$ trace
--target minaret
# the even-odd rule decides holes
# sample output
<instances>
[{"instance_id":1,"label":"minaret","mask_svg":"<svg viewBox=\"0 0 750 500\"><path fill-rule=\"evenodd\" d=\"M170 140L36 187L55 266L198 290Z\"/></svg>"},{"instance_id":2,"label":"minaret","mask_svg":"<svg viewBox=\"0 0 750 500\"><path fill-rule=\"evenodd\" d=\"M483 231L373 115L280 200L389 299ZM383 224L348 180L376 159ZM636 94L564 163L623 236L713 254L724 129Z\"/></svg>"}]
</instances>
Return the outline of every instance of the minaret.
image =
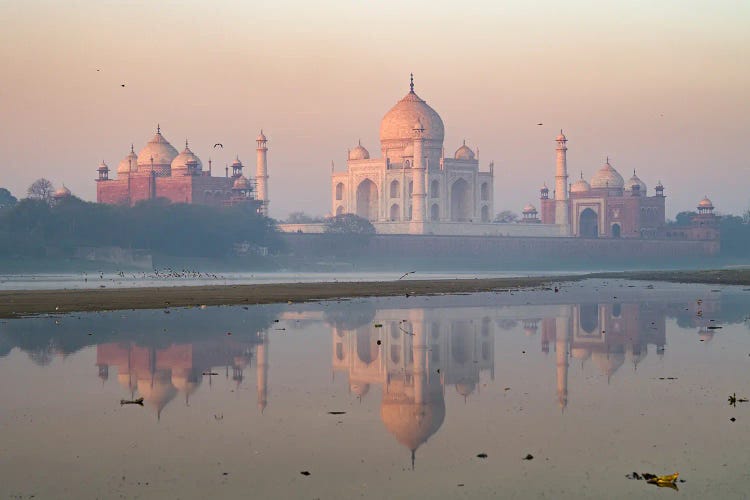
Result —
<instances>
[{"instance_id":1,"label":"minaret","mask_svg":"<svg viewBox=\"0 0 750 500\"><path fill-rule=\"evenodd\" d=\"M556 164L555 207L555 224L569 226L568 205L568 180L566 154L567 150L567 140L562 130L556 139L557 144L556 153Z\"/></svg>"},{"instance_id":2,"label":"minaret","mask_svg":"<svg viewBox=\"0 0 750 500\"><path fill-rule=\"evenodd\" d=\"M257 144L256 179L256 199L262 202L260 210L263 215L268 216L268 207L269 203L268 194L267 152L267 139L262 130L256 140Z\"/></svg>"},{"instance_id":3,"label":"minaret","mask_svg":"<svg viewBox=\"0 0 750 500\"><path fill-rule=\"evenodd\" d=\"M414 137L413 150L414 154L413 165L412 221L412 226L411 233L420 234L424 233L425 209L425 168L423 154L423 138L424 128L419 118L413 127Z\"/></svg>"},{"instance_id":4,"label":"minaret","mask_svg":"<svg viewBox=\"0 0 750 500\"><path fill-rule=\"evenodd\" d=\"M557 386L558 402L562 412L567 405L568 397L568 351L569 329L569 318L564 316L556 318L556 347Z\"/></svg>"},{"instance_id":5,"label":"minaret","mask_svg":"<svg viewBox=\"0 0 750 500\"><path fill-rule=\"evenodd\" d=\"M269 337L267 331L261 334L263 337L263 342L256 347L256 357L257 355L256 370L257 400L258 408L263 412L267 405L268 381L268 359Z\"/></svg>"}]
</instances>

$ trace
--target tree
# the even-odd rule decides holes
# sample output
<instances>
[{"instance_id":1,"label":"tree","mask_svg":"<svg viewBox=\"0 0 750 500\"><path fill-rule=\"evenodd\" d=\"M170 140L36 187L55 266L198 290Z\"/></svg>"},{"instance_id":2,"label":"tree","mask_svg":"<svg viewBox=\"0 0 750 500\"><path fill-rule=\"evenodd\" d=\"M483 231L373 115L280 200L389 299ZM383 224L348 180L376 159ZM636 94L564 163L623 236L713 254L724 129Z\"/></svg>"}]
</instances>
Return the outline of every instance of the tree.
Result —
<instances>
[{"instance_id":1,"label":"tree","mask_svg":"<svg viewBox=\"0 0 750 500\"><path fill-rule=\"evenodd\" d=\"M318 223L324 221L323 217L313 216L301 211L299 211L290 213L285 223L296 224Z\"/></svg>"},{"instance_id":2,"label":"tree","mask_svg":"<svg viewBox=\"0 0 750 500\"><path fill-rule=\"evenodd\" d=\"M368 219L349 213L328 218L326 221L326 234L352 235L371 235L375 234L375 228Z\"/></svg>"},{"instance_id":3,"label":"tree","mask_svg":"<svg viewBox=\"0 0 750 500\"><path fill-rule=\"evenodd\" d=\"M17 198L13 196L9 190L5 188L0 188L0 210L14 207L18 202Z\"/></svg>"},{"instance_id":4,"label":"tree","mask_svg":"<svg viewBox=\"0 0 750 500\"><path fill-rule=\"evenodd\" d=\"M493 222L500 223L512 223L518 221L519 217L517 214L509 210L504 210L496 214Z\"/></svg>"},{"instance_id":5,"label":"tree","mask_svg":"<svg viewBox=\"0 0 750 500\"><path fill-rule=\"evenodd\" d=\"M692 221L693 217L697 215L697 213L693 211L684 211L680 212L676 215L674 223L670 224L679 227L687 227L692 225Z\"/></svg>"},{"instance_id":6,"label":"tree","mask_svg":"<svg viewBox=\"0 0 750 500\"><path fill-rule=\"evenodd\" d=\"M28 188L27 193L28 198L43 201L49 204L52 200L54 188L51 182L45 178L40 178L33 182Z\"/></svg>"}]
</instances>

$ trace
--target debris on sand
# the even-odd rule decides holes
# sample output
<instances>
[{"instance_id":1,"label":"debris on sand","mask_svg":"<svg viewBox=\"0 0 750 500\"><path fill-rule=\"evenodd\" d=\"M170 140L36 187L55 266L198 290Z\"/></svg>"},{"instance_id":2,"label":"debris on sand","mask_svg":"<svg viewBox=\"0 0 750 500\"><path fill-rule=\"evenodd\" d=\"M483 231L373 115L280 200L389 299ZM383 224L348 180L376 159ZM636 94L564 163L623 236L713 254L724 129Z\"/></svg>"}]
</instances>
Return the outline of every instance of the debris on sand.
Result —
<instances>
[{"instance_id":1,"label":"debris on sand","mask_svg":"<svg viewBox=\"0 0 750 500\"><path fill-rule=\"evenodd\" d=\"M121 405L137 405L144 406L144 399L145 398L141 397L133 400L129 400L121 399L120 402Z\"/></svg>"},{"instance_id":2,"label":"debris on sand","mask_svg":"<svg viewBox=\"0 0 750 500\"><path fill-rule=\"evenodd\" d=\"M533 460L534 456L530 454L528 454L522 459L525 460Z\"/></svg>"}]
</instances>

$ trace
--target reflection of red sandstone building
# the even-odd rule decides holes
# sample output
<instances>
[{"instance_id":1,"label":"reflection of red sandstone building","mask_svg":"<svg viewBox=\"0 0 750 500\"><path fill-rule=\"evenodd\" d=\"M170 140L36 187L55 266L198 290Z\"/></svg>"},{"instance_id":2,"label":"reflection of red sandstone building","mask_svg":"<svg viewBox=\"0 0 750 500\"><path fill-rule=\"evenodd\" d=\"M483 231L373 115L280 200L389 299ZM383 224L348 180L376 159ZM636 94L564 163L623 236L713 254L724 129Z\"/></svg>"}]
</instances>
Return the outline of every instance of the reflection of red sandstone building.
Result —
<instances>
[{"instance_id":1,"label":"reflection of red sandstone building","mask_svg":"<svg viewBox=\"0 0 750 500\"><path fill-rule=\"evenodd\" d=\"M648 354L648 344L655 344L657 354L662 355L666 341L666 331L665 310L651 307L647 304L619 303L608 304L583 304L570 306L570 316L562 316L542 319L542 351L549 352L550 343L554 344L557 369L557 388L559 405L563 410L568 404L568 376L569 356L583 363L591 359L599 372L609 380L628 358L635 368Z\"/></svg>"},{"instance_id":2,"label":"reflection of red sandstone building","mask_svg":"<svg viewBox=\"0 0 750 500\"><path fill-rule=\"evenodd\" d=\"M267 188L267 140L262 131L257 139L257 155L256 176L253 181L244 176L242 164L238 157L231 166L226 168L224 177L212 176L210 159L208 170L203 170L202 161L190 150L186 140L185 149L180 153L165 139L157 126L157 133L136 156L131 145L131 152L117 165L117 179L109 179L110 168L103 162L98 168L97 191L97 201L101 203L132 205L140 201L163 197L175 203L191 203L220 206L225 205L247 204L257 208L259 212L267 214L268 203Z\"/></svg>"},{"instance_id":3,"label":"reflection of red sandstone building","mask_svg":"<svg viewBox=\"0 0 750 500\"><path fill-rule=\"evenodd\" d=\"M198 389L204 379L203 372L210 372L214 367L225 366L227 378L231 369L232 379L239 385L244 378L244 370L249 367L255 350L257 374L258 404L261 411L267 406L268 362L268 336L263 334L262 343L238 342L197 342L189 344L173 344L165 348L144 347L131 343L110 343L97 345L97 363L100 378L108 380L110 367L115 366L117 370L117 378L120 385L128 391L131 397L142 396L147 404L155 409L159 418L164 407L178 395L182 394L187 405L190 396Z\"/></svg>"}]
</instances>

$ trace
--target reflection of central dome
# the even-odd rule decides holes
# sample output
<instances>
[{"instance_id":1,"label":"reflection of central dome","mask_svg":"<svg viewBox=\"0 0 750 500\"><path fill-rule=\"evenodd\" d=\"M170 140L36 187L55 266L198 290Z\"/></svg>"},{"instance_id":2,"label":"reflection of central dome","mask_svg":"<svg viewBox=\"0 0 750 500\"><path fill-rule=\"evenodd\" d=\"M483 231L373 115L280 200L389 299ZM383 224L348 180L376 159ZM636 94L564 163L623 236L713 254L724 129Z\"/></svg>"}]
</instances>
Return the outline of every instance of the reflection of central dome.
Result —
<instances>
[{"instance_id":1,"label":"reflection of central dome","mask_svg":"<svg viewBox=\"0 0 750 500\"><path fill-rule=\"evenodd\" d=\"M432 140L442 144L444 137L444 126L442 120L436 111L420 98L412 90L392 108L387 112L381 122L380 133L381 143L389 141L411 141L414 137L414 124L420 121L424 129L423 136L424 140Z\"/></svg>"},{"instance_id":2,"label":"reflection of central dome","mask_svg":"<svg viewBox=\"0 0 750 500\"><path fill-rule=\"evenodd\" d=\"M403 445L413 451L435 434L442 424L445 416L445 405L443 400L429 404L421 405L411 402L392 402L384 399L381 408L381 418L389 432Z\"/></svg>"}]
</instances>

